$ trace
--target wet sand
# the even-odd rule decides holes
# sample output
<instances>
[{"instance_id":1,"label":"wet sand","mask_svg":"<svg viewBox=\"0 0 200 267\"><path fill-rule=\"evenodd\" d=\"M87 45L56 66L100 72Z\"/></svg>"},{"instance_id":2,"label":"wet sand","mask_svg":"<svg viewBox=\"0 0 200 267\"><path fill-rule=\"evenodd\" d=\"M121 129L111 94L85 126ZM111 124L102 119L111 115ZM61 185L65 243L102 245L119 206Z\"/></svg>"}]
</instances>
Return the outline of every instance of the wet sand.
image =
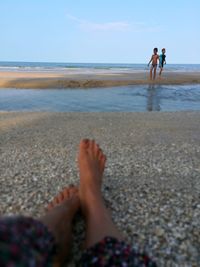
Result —
<instances>
[{"instance_id":1,"label":"wet sand","mask_svg":"<svg viewBox=\"0 0 200 267\"><path fill-rule=\"evenodd\" d=\"M188 72L190 73L182 72L164 72L161 78L158 76L156 80L152 82L149 79L149 71L144 72L134 73L129 72L125 73L117 72L118 71L113 72L97 71L95 72L91 71L91 73L78 70L73 71L57 72L39 72L9 71L11 72L1 71L0 74L0 88L15 88L34 89L57 88L85 88L104 87L108 87L128 85L149 84L149 83L160 84L172 84L176 85L189 84L195 84L200 83L200 73L196 72Z\"/></svg>"},{"instance_id":2,"label":"wet sand","mask_svg":"<svg viewBox=\"0 0 200 267\"><path fill-rule=\"evenodd\" d=\"M78 145L81 138L94 138L102 147L108 157L104 179L103 193L107 204L111 211L115 222L131 244L139 245L155 256L159 266L199 266L200 258L199 250L200 246L200 141L200 112L138 113L25 113L0 112L0 214L22 214L36 216L43 214L46 205L63 187L72 183L77 184L78 180L76 157ZM79 218L76 225L77 236L74 259L79 256L80 248L77 243L83 236L83 225Z\"/></svg>"}]
</instances>

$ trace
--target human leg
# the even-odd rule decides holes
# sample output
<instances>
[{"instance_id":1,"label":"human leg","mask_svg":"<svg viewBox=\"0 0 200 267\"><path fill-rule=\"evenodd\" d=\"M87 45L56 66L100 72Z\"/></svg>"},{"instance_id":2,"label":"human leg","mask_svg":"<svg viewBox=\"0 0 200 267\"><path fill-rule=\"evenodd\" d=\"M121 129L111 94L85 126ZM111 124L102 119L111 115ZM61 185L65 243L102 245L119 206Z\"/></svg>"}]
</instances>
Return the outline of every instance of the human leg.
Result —
<instances>
[{"instance_id":1,"label":"human leg","mask_svg":"<svg viewBox=\"0 0 200 267\"><path fill-rule=\"evenodd\" d=\"M160 69L159 75L161 76L163 68L161 66Z\"/></svg>"},{"instance_id":2,"label":"human leg","mask_svg":"<svg viewBox=\"0 0 200 267\"><path fill-rule=\"evenodd\" d=\"M153 69L153 65L151 65L150 72L150 80L152 80L152 75Z\"/></svg>"},{"instance_id":3,"label":"human leg","mask_svg":"<svg viewBox=\"0 0 200 267\"><path fill-rule=\"evenodd\" d=\"M78 194L78 189L74 187L66 188L48 205L49 211L43 217L38 220L32 218L20 216L16 216L2 217L0 220L0 267L15 266L35 266L39 267L48 266L60 266L65 260L69 253L71 245L71 227L73 218L80 205Z\"/></svg>"},{"instance_id":4,"label":"human leg","mask_svg":"<svg viewBox=\"0 0 200 267\"><path fill-rule=\"evenodd\" d=\"M106 158L102 151L94 141L86 140L82 140L80 144L79 151L78 161L80 176L80 184L79 191L81 206L86 223L86 238L85 245L86 249L83 254L80 265L84 267L95 266L114 266L157 267L156 263L149 258L147 254L134 249L128 244L124 240L122 235L113 223L110 214L105 206L101 192L102 177L105 166Z\"/></svg>"},{"instance_id":5,"label":"human leg","mask_svg":"<svg viewBox=\"0 0 200 267\"><path fill-rule=\"evenodd\" d=\"M105 205L101 192L101 187L103 174L105 166L106 158L102 151L99 147L94 141L86 140L82 140L80 144L79 151L78 160L80 176L80 186L79 191L81 203L81 207L86 221L86 240L85 244L86 248L90 247L107 236L111 236L116 238L122 240L123 238L112 221L111 216Z\"/></svg>"},{"instance_id":6,"label":"human leg","mask_svg":"<svg viewBox=\"0 0 200 267\"><path fill-rule=\"evenodd\" d=\"M78 194L78 189L73 186L66 188L56 196L53 200L48 206L48 210L47 214L39 219L44 225L46 225L55 238L57 250L56 262L61 263L65 261L70 252L72 240L72 222L75 215L80 206L80 202Z\"/></svg>"},{"instance_id":7,"label":"human leg","mask_svg":"<svg viewBox=\"0 0 200 267\"><path fill-rule=\"evenodd\" d=\"M156 72L157 66L154 66L153 71L153 80L155 80L156 76Z\"/></svg>"}]
</instances>

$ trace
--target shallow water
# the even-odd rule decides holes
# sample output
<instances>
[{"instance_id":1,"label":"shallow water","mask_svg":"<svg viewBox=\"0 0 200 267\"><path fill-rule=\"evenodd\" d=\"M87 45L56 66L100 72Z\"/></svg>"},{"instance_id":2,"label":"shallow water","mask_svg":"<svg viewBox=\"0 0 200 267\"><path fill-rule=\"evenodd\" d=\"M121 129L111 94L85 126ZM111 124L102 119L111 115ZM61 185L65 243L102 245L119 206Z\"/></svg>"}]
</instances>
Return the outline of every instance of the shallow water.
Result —
<instances>
[{"instance_id":1,"label":"shallow water","mask_svg":"<svg viewBox=\"0 0 200 267\"><path fill-rule=\"evenodd\" d=\"M0 62L0 71L13 71L32 72L36 71L45 72L61 72L74 73L101 73L101 72L105 73L119 72L117 73L129 72L131 73L144 71L149 70L147 64L138 64L114 63L116 64L108 63L70 63L36 62ZM169 71L172 72L200 72L200 64L165 64L165 72Z\"/></svg>"},{"instance_id":2,"label":"shallow water","mask_svg":"<svg viewBox=\"0 0 200 267\"><path fill-rule=\"evenodd\" d=\"M200 84L196 85L180 85L176 86L170 85L164 86L156 85L126 86L110 88L78 89L32 89L0 89L0 111L58 111L62 112L66 111L93 112L109 111L113 112L118 111L173 111L200 110Z\"/></svg>"}]
</instances>

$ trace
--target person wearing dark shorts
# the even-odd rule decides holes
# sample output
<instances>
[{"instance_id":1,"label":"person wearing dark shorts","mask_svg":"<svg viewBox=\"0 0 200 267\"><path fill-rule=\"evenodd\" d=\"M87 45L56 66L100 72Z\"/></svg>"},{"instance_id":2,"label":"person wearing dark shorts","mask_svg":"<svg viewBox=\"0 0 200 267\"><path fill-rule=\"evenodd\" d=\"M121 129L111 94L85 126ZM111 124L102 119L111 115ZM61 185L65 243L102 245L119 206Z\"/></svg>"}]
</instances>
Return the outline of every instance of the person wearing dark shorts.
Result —
<instances>
[{"instance_id":1,"label":"person wearing dark shorts","mask_svg":"<svg viewBox=\"0 0 200 267\"><path fill-rule=\"evenodd\" d=\"M160 70L159 75L161 76L163 69L165 63L166 65L166 57L165 52L166 54L166 50L164 47L162 50L162 53L159 57L159 66Z\"/></svg>"},{"instance_id":2,"label":"person wearing dark shorts","mask_svg":"<svg viewBox=\"0 0 200 267\"><path fill-rule=\"evenodd\" d=\"M81 261L76 265L85 267L90 266L107 266L157 267L156 262L146 254L132 248L125 240L112 221L111 216L105 205L101 191L102 179L105 166L106 158L99 146L94 140L85 139L80 142L78 160L80 183L79 187L74 186L66 187L49 203L47 212L43 217L36 219L20 216L0 217L0 267L41 267L62 266L69 254L72 241L72 224L75 214L81 209L86 225L85 248L83 252Z\"/></svg>"}]
</instances>

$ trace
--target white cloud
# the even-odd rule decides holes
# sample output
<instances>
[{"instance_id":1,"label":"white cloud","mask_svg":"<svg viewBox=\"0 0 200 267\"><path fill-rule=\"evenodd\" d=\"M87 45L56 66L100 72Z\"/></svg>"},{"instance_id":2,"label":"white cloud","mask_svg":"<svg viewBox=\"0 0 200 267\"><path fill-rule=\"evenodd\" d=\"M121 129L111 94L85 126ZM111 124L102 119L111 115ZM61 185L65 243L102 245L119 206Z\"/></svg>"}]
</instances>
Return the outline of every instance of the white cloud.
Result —
<instances>
[{"instance_id":1,"label":"white cloud","mask_svg":"<svg viewBox=\"0 0 200 267\"><path fill-rule=\"evenodd\" d=\"M160 26L149 26L144 23L137 22L133 22L119 21L109 22L101 23L97 23L90 21L82 19L81 19L70 14L67 14L67 18L76 23L82 30L89 31L93 31L97 32L104 31L122 31L141 32L157 32L161 30Z\"/></svg>"},{"instance_id":2,"label":"white cloud","mask_svg":"<svg viewBox=\"0 0 200 267\"><path fill-rule=\"evenodd\" d=\"M84 25L83 24L84 28L86 25L86 29L88 29L96 31L121 31L128 30L130 25L128 23L124 22L110 22L106 23L88 23Z\"/></svg>"},{"instance_id":3,"label":"white cloud","mask_svg":"<svg viewBox=\"0 0 200 267\"><path fill-rule=\"evenodd\" d=\"M129 29L130 28L130 24L126 22L121 21L113 22L100 23L96 23L81 19L78 18L69 14L67 14L68 19L69 19L77 23L80 28L84 30L93 31L125 31Z\"/></svg>"}]
</instances>

